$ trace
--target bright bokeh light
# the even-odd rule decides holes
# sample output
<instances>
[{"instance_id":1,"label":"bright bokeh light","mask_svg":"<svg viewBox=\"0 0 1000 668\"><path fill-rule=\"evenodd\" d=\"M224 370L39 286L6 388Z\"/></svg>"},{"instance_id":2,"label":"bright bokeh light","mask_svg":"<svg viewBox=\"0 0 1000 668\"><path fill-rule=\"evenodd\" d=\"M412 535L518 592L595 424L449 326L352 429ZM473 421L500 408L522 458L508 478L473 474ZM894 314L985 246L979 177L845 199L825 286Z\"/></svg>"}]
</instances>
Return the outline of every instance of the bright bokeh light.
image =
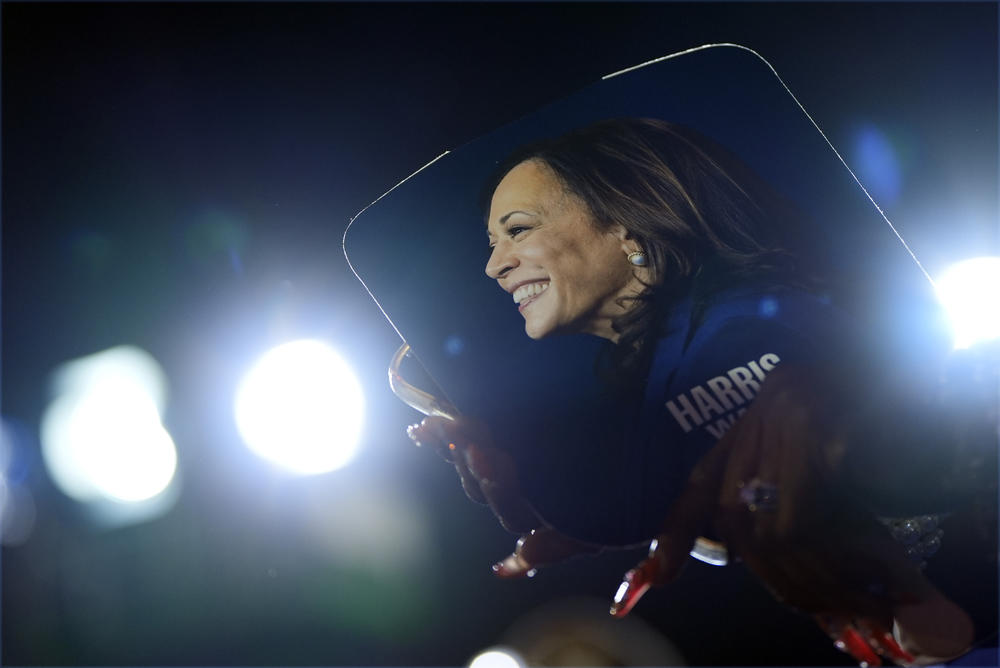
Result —
<instances>
[{"instance_id":1,"label":"bright bokeh light","mask_svg":"<svg viewBox=\"0 0 1000 668\"><path fill-rule=\"evenodd\" d=\"M521 657L514 651L508 648L499 647L495 647L490 649L486 650L475 656L469 664L469 668L525 668L525 663Z\"/></svg>"},{"instance_id":2,"label":"bright bokeh light","mask_svg":"<svg viewBox=\"0 0 1000 668\"><path fill-rule=\"evenodd\" d=\"M69 496L81 502L104 500L123 502L146 501L162 493L173 480L177 465L177 454L173 441L160 421L166 394L164 375L153 358L143 351L133 347L122 346L67 363L56 372L55 396L43 415L41 426L42 453L47 470L58 487Z\"/></svg>"},{"instance_id":3,"label":"bright bokeh light","mask_svg":"<svg viewBox=\"0 0 1000 668\"><path fill-rule=\"evenodd\" d=\"M278 346L264 355L241 382L235 401L235 418L240 433L249 448L262 457L296 473L305 474L325 473L345 466L356 453L362 425L364 403L361 388L349 366L329 346L318 340L298 340Z\"/></svg>"},{"instance_id":4,"label":"bright bokeh light","mask_svg":"<svg viewBox=\"0 0 1000 668\"><path fill-rule=\"evenodd\" d=\"M976 343L1000 337L1000 257L980 257L961 261L951 266L935 281L937 294L948 314L954 336L954 348L967 348Z\"/></svg>"}]
</instances>

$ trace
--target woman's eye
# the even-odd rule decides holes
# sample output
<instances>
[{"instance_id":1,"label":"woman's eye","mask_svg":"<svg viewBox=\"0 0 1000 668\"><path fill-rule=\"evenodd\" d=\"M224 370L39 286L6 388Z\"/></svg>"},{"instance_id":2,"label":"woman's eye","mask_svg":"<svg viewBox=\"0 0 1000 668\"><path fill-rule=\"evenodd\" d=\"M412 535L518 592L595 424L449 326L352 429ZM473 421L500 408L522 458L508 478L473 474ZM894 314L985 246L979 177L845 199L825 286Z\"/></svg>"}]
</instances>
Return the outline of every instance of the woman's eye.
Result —
<instances>
[{"instance_id":1,"label":"woman's eye","mask_svg":"<svg viewBox=\"0 0 1000 668\"><path fill-rule=\"evenodd\" d=\"M508 229L508 233L511 238L515 237L519 234L527 230L529 228L522 226L513 226Z\"/></svg>"}]
</instances>

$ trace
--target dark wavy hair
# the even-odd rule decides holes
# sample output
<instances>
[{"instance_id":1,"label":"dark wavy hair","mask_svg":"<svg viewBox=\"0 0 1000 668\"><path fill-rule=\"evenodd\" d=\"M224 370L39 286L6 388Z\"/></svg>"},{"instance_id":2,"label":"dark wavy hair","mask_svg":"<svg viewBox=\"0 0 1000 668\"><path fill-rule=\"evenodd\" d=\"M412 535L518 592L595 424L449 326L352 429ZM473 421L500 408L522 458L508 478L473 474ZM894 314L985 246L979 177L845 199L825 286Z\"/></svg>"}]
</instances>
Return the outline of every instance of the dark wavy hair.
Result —
<instances>
[{"instance_id":1,"label":"dark wavy hair","mask_svg":"<svg viewBox=\"0 0 1000 668\"><path fill-rule=\"evenodd\" d=\"M523 161L538 160L554 171L566 190L584 202L599 227L621 224L646 254L652 279L630 308L612 324L620 339L612 355L615 372L638 371L644 366L671 306L689 294L695 294L696 316L719 290L742 283L794 285L811 289L821 285L820 255L812 249L812 240L802 234L804 216L740 160L714 142L688 128L657 119L622 118L603 121L517 149L500 164L482 190L481 205L487 217L493 192L507 173Z\"/></svg>"}]
</instances>

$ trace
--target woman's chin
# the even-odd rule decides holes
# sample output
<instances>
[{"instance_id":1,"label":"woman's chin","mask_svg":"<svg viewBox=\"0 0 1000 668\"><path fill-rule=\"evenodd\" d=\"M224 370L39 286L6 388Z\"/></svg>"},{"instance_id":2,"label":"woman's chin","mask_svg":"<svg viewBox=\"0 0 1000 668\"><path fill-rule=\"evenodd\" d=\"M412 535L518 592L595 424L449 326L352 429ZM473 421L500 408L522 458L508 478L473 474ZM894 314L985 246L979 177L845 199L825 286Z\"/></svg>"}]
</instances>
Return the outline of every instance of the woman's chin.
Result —
<instances>
[{"instance_id":1,"label":"woman's chin","mask_svg":"<svg viewBox=\"0 0 1000 668\"><path fill-rule=\"evenodd\" d=\"M530 338L534 340L539 340L544 338L548 336L550 332L546 330L533 328L526 322L525 331L526 335Z\"/></svg>"},{"instance_id":2,"label":"woman's chin","mask_svg":"<svg viewBox=\"0 0 1000 668\"><path fill-rule=\"evenodd\" d=\"M552 325L543 321L536 316L526 316L525 323L525 332L528 337L534 340L539 340L549 336L555 331Z\"/></svg>"}]
</instances>

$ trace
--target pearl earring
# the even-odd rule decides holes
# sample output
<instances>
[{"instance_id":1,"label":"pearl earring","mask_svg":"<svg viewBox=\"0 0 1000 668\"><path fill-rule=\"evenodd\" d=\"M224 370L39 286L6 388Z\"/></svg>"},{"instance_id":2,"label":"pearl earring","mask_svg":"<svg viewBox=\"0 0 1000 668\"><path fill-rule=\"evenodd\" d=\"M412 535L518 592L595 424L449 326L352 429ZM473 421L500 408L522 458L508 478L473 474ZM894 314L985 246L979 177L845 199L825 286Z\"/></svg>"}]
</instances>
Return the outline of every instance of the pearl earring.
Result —
<instances>
[{"instance_id":1,"label":"pearl earring","mask_svg":"<svg viewBox=\"0 0 1000 668\"><path fill-rule=\"evenodd\" d=\"M648 260L645 254L641 251L635 251L628 254L627 258L630 264L641 267L647 265Z\"/></svg>"}]
</instances>

